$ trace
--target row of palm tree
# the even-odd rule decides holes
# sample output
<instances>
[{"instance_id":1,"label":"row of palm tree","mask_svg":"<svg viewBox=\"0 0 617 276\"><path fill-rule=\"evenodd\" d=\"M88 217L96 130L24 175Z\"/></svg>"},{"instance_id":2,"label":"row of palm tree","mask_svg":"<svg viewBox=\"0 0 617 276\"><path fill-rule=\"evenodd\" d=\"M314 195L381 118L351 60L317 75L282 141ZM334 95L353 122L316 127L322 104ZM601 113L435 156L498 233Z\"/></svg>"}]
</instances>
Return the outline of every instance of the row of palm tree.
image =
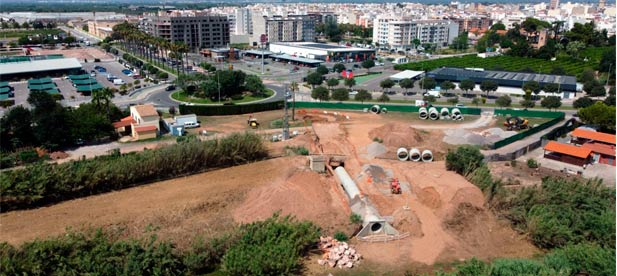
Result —
<instances>
[{"instance_id":1,"label":"row of palm tree","mask_svg":"<svg viewBox=\"0 0 617 276\"><path fill-rule=\"evenodd\" d=\"M136 25L125 22L113 27L114 33L112 37L122 42L124 49L132 53L137 54L143 57L149 62L164 60L171 60L175 61L177 74L180 74L180 69L185 74L185 61L187 61L189 49L187 45L180 41L171 42L161 37L156 37L148 34L138 29Z\"/></svg>"}]
</instances>

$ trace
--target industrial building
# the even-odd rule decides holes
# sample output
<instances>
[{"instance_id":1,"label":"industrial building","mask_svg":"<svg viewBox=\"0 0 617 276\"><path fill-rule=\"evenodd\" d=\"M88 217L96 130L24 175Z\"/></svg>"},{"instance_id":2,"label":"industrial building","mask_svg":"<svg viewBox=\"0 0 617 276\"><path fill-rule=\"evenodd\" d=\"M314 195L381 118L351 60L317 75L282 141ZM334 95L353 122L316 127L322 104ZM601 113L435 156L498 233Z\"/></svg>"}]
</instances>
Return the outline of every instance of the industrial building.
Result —
<instances>
[{"instance_id":1,"label":"industrial building","mask_svg":"<svg viewBox=\"0 0 617 276\"><path fill-rule=\"evenodd\" d=\"M443 67L431 71L427 73L427 77L433 78L438 82L448 81L459 82L466 79L470 79L478 84L486 80L491 80L496 82L501 86L515 87L520 89L525 82L534 81L538 82L542 86L551 83L558 84L561 90L565 92L576 92L576 78L573 76L551 75L546 74L526 73L520 72L498 71L486 70L479 68L455 68Z\"/></svg>"},{"instance_id":2,"label":"industrial building","mask_svg":"<svg viewBox=\"0 0 617 276\"><path fill-rule=\"evenodd\" d=\"M382 47L404 49L416 47L413 43L415 39L419 40L421 44L430 44L439 47L446 47L459 35L459 23L448 20L420 20L396 17L380 16L375 19L373 27L373 43L377 43Z\"/></svg>"},{"instance_id":3,"label":"industrial building","mask_svg":"<svg viewBox=\"0 0 617 276\"><path fill-rule=\"evenodd\" d=\"M184 43L193 51L197 51L203 48L215 48L226 47L230 42L230 35L229 22L227 16L210 14L204 12L194 11L160 11L156 14L147 16L140 22L140 28L147 33L156 36L161 37L169 41L180 41Z\"/></svg>"},{"instance_id":4,"label":"industrial building","mask_svg":"<svg viewBox=\"0 0 617 276\"><path fill-rule=\"evenodd\" d=\"M370 58L374 58L375 53L375 49L369 49L328 44L309 42L298 42L296 43L270 43L269 50L274 53L286 54L295 57L299 57L330 62L358 61L362 61Z\"/></svg>"},{"instance_id":5,"label":"industrial building","mask_svg":"<svg viewBox=\"0 0 617 276\"><path fill-rule=\"evenodd\" d=\"M261 43L261 35L265 34L267 38L267 42L289 42L314 41L315 35L315 21L312 16L304 15L289 15L285 17L279 16L274 16L270 17L266 16L260 16L252 15L252 35L249 41L255 46Z\"/></svg>"},{"instance_id":6,"label":"industrial building","mask_svg":"<svg viewBox=\"0 0 617 276\"><path fill-rule=\"evenodd\" d=\"M48 55L46 56L18 56L4 57L0 58L0 80L4 81L8 81L24 79L28 79L34 77L48 76L52 77L65 75L78 72L82 69L82 66L76 58L65 58L61 55Z\"/></svg>"}]
</instances>

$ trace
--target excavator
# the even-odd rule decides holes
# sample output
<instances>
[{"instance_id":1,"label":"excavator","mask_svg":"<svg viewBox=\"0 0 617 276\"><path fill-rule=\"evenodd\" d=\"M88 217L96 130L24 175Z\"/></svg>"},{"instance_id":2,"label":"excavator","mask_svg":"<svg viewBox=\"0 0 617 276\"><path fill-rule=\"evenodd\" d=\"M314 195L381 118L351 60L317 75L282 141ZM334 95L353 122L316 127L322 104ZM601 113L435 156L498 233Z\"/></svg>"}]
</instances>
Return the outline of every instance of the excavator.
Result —
<instances>
[{"instance_id":1,"label":"excavator","mask_svg":"<svg viewBox=\"0 0 617 276\"><path fill-rule=\"evenodd\" d=\"M248 126L252 128L253 129L257 129L259 127L259 123L256 118L255 118L251 115L249 115L249 117L247 121Z\"/></svg>"},{"instance_id":2,"label":"excavator","mask_svg":"<svg viewBox=\"0 0 617 276\"><path fill-rule=\"evenodd\" d=\"M529 121L526 119L519 117L507 117L504 123L504 125L507 129L509 131L515 130L516 131L520 130L527 129Z\"/></svg>"}]
</instances>

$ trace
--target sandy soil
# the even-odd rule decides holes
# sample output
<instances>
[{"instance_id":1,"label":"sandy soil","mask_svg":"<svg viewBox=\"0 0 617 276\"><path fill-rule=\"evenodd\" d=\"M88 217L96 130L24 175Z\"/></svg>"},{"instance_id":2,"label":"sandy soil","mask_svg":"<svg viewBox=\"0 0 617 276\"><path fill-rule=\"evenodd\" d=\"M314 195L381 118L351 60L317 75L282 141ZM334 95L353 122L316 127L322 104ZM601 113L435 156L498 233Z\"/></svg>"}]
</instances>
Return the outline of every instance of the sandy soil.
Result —
<instances>
[{"instance_id":1,"label":"sandy soil","mask_svg":"<svg viewBox=\"0 0 617 276\"><path fill-rule=\"evenodd\" d=\"M85 48L80 48L60 49L50 50L42 49L33 51L31 55L40 55L59 54L63 54L65 58L77 58L82 63L86 58L90 63L96 58L103 60L112 60L114 59L113 55L105 52L97 48L91 47L87 47Z\"/></svg>"},{"instance_id":2,"label":"sandy soil","mask_svg":"<svg viewBox=\"0 0 617 276\"><path fill-rule=\"evenodd\" d=\"M406 239L387 243L371 243L353 242L365 259L363 264L390 267L403 267L412 264L431 265L475 257L486 259L500 256L517 257L528 257L539 251L485 209L482 192L461 176L445 170L443 161L428 163L402 162L394 159L394 149L399 146L431 149L440 161L447 147L442 141L443 133L439 130L415 130L405 118L383 120L379 115L347 112L346 115L307 111L300 117L311 121L313 126L299 127L301 134L292 140L268 144L271 151L283 155L289 146L304 146L314 153L321 152L346 156L345 168L356 181L361 191L376 207L382 216L393 216L392 225L401 232L411 234ZM62 234L66 227L78 228L86 226L125 228L129 237L142 234L147 225L157 226L160 237L170 239L184 248L196 234L211 235L238 223L263 219L278 211L315 222L328 234L341 230L351 233L349 222L350 210L345 196L333 177L308 171L306 157L287 157L190 176L125 190L71 201L33 210L11 212L0 215L0 240L16 244L39 237ZM211 119L206 125L211 129L219 129L223 132L246 128L246 116L229 116ZM375 133L392 136L383 141L393 157L368 158L366 147L373 141ZM403 185L403 193L395 196L389 193L387 175L398 178ZM369 164L383 168L381 181L369 181L364 167ZM320 273L325 270L309 265L309 274Z\"/></svg>"}]
</instances>

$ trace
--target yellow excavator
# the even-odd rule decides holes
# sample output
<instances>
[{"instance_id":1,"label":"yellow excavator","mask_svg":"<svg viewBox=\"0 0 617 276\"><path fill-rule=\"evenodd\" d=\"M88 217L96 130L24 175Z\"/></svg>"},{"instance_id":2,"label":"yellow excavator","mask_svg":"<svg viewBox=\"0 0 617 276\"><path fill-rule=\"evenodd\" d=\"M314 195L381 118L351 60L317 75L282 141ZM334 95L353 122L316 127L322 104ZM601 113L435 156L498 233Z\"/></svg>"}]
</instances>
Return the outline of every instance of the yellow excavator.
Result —
<instances>
[{"instance_id":1,"label":"yellow excavator","mask_svg":"<svg viewBox=\"0 0 617 276\"><path fill-rule=\"evenodd\" d=\"M256 118L255 118L251 115L249 115L249 117L247 121L249 127L251 127L253 129L257 129L259 127L259 123Z\"/></svg>"},{"instance_id":2,"label":"yellow excavator","mask_svg":"<svg viewBox=\"0 0 617 276\"><path fill-rule=\"evenodd\" d=\"M529 121L526 119L519 117L507 117L504 123L504 125L507 129L509 131L514 131L523 130L528 128Z\"/></svg>"}]
</instances>

